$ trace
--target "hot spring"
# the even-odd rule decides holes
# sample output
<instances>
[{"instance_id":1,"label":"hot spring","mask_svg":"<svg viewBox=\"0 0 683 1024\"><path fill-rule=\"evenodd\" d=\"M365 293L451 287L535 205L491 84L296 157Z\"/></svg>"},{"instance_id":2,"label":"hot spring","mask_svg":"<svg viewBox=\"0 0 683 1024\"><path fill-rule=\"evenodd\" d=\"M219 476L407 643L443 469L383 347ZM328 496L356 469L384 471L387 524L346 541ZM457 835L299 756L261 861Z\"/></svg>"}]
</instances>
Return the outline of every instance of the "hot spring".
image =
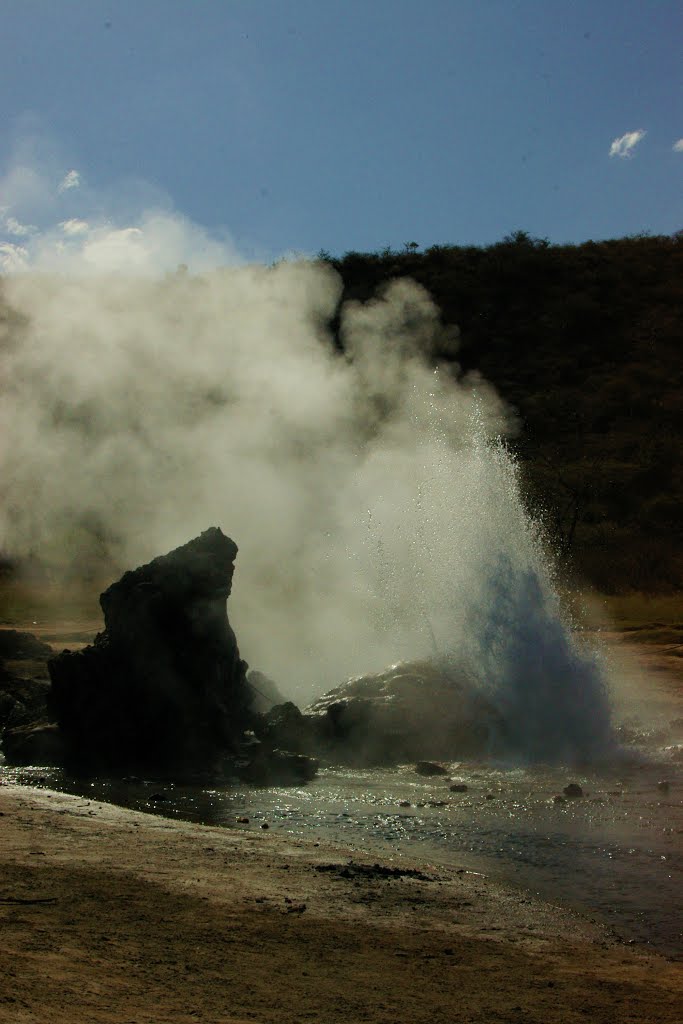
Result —
<instances>
[{"instance_id":1,"label":"hot spring","mask_svg":"<svg viewBox=\"0 0 683 1024\"><path fill-rule=\"evenodd\" d=\"M240 545L229 613L244 659L276 681L284 695L303 705L351 676L381 671L393 662L430 659L483 694L500 712L506 732L494 758L448 763L449 778L468 789L452 794L447 782L422 779L408 766L358 771L328 767L304 789L245 788L229 780L186 787L152 779L76 781L46 768L3 770L5 776L199 820L249 828L267 819L271 827L296 836L332 835L351 849L377 849L491 871L601 916L619 933L671 949L681 939L673 911L681 888L681 764L666 753L680 743L680 712L672 698L638 706L637 740L624 755L610 693L614 676L604 652L577 632L563 612L550 549L539 523L525 506L514 461L502 440L516 431L515 417L485 381L459 373L456 342L427 293L412 281L398 280L369 303L341 302L341 280L327 265L301 262L151 278L105 275L71 278L26 273L4 281L6 300L18 314L2 356L6 387L0 397L3 549L21 558L40 556L52 571L84 575L106 569L107 581L198 534L209 523L220 524ZM554 802L570 780L582 785L584 798ZM451 347L449 365L437 365L433 354ZM341 350L329 326L339 316Z\"/></svg>"}]
</instances>

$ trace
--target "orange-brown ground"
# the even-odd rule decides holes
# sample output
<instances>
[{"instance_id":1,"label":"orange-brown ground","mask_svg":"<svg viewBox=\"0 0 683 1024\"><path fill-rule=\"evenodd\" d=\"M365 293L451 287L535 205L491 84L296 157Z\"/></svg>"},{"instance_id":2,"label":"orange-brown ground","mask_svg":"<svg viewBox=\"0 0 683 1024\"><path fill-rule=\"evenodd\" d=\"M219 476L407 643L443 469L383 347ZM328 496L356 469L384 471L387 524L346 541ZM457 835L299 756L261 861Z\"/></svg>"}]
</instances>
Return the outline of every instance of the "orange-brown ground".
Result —
<instances>
[{"instance_id":1,"label":"orange-brown ground","mask_svg":"<svg viewBox=\"0 0 683 1024\"><path fill-rule=\"evenodd\" d=\"M599 927L475 874L420 865L429 878L347 877L315 866L348 864L353 851L299 841L267 832L235 831L168 820L64 795L7 785L0 787L0 1022L48 1024L159 1024L203 1021L218 1024L259 1021L275 1024L350 1022L449 1024L457 1022L591 1022L597 1024L680 1022L683 1003L683 973L678 963L617 943Z\"/></svg>"}]
</instances>

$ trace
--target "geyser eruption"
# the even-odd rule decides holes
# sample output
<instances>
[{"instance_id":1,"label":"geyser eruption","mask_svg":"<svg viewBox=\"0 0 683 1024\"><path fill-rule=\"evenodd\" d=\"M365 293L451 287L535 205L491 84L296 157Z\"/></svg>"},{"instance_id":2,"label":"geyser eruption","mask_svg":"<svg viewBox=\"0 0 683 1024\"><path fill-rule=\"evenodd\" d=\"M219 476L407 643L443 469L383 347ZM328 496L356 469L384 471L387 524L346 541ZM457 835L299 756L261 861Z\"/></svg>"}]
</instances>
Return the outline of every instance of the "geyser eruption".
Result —
<instances>
[{"instance_id":1,"label":"geyser eruption","mask_svg":"<svg viewBox=\"0 0 683 1024\"><path fill-rule=\"evenodd\" d=\"M447 438L439 418L422 434L423 444L407 485L377 499L367 514L369 536L363 558L363 577L382 583L375 600L381 625L394 635L394 649L408 660L418 652L459 685L463 681L499 711L502 727L492 731L490 753L533 761L576 763L604 760L614 751L606 677L596 651L580 645L562 611L542 531L523 505L516 464L501 440L487 438L478 411L457 445Z\"/></svg>"},{"instance_id":2,"label":"geyser eruption","mask_svg":"<svg viewBox=\"0 0 683 1024\"><path fill-rule=\"evenodd\" d=\"M341 282L329 265L299 262L152 278L104 274L73 278L24 273L3 281L8 313L1 354L5 390L0 400L2 505L0 547L13 555L35 555L55 565L92 569L105 555L115 569L149 560L216 522L241 546L231 613L243 656L302 704L351 675L376 671L400 659L436 659L449 671L463 673L504 712L508 748L531 758L576 760L593 756L609 738L609 717L601 673L595 661L578 647L562 617L537 530L523 508L512 460L498 439L514 426L513 419L491 387L475 376L462 377L455 365L435 367L432 353L454 344L429 296L417 283L398 279L369 304L346 303L340 313L343 356L334 347L330 329L341 296Z\"/></svg>"}]
</instances>

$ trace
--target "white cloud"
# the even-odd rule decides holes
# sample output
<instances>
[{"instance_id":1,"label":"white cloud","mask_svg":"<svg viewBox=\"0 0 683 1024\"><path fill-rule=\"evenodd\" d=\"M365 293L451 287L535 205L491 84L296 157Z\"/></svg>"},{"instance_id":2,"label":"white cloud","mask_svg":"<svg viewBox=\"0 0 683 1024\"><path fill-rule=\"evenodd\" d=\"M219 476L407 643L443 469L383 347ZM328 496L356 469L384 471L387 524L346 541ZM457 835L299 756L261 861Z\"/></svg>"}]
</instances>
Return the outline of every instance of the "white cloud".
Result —
<instances>
[{"instance_id":1,"label":"white cloud","mask_svg":"<svg viewBox=\"0 0 683 1024\"><path fill-rule=\"evenodd\" d=\"M4 272L35 270L85 274L108 273L153 275L173 271L182 263L195 273L221 266L232 266L244 262L227 233L215 234L177 213L169 197L147 182L137 179L115 182L96 190L74 169L64 172L69 165L60 154L61 170L49 147L32 138L30 145L19 140L7 166L0 169L0 266Z\"/></svg>"},{"instance_id":2,"label":"white cloud","mask_svg":"<svg viewBox=\"0 0 683 1024\"><path fill-rule=\"evenodd\" d=\"M29 261L29 256L28 252L24 247L11 243L0 243L0 270L4 273L8 273L14 271L27 269Z\"/></svg>"},{"instance_id":3,"label":"white cloud","mask_svg":"<svg viewBox=\"0 0 683 1024\"><path fill-rule=\"evenodd\" d=\"M676 152L683 152L683 137L675 142L672 148Z\"/></svg>"},{"instance_id":4,"label":"white cloud","mask_svg":"<svg viewBox=\"0 0 683 1024\"><path fill-rule=\"evenodd\" d=\"M8 233L17 237L25 237L35 232L37 229L35 225L23 224L14 217L9 216L4 219L4 228Z\"/></svg>"},{"instance_id":5,"label":"white cloud","mask_svg":"<svg viewBox=\"0 0 683 1024\"><path fill-rule=\"evenodd\" d=\"M85 234L88 232L90 226L88 222L84 220L76 218L72 218L65 221L60 222L59 225L65 235L70 236L75 236Z\"/></svg>"},{"instance_id":6,"label":"white cloud","mask_svg":"<svg viewBox=\"0 0 683 1024\"><path fill-rule=\"evenodd\" d=\"M148 211L136 216L132 215L127 222L117 223L111 219L103 220L71 218L46 229L32 239L29 263L35 269L83 274L115 273L147 276L176 270L181 263L198 272L222 266L233 266L243 262L230 241L215 239L203 228L174 211Z\"/></svg>"},{"instance_id":7,"label":"white cloud","mask_svg":"<svg viewBox=\"0 0 683 1024\"><path fill-rule=\"evenodd\" d=\"M640 128L639 130L628 132L612 141L609 153L609 157L629 158L633 156L633 152L638 143L646 136L646 131Z\"/></svg>"},{"instance_id":8,"label":"white cloud","mask_svg":"<svg viewBox=\"0 0 683 1024\"><path fill-rule=\"evenodd\" d=\"M58 188L58 192L62 193L69 190L80 187L81 181L79 172L73 169L65 175Z\"/></svg>"}]
</instances>

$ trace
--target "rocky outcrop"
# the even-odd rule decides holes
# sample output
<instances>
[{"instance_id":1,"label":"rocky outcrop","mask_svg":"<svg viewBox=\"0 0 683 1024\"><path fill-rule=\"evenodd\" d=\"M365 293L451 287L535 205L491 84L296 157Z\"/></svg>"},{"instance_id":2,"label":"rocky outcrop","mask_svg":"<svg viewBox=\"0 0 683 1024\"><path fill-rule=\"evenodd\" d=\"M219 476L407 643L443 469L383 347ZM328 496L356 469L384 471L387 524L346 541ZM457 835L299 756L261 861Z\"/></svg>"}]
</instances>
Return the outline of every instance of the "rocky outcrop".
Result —
<instances>
[{"instance_id":1,"label":"rocky outcrop","mask_svg":"<svg viewBox=\"0 0 683 1024\"><path fill-rule=\"evenodd\" d=\"M52 651L50 645L40 640L31 633L19 631L12 629L1 629L0 634L0 662L16 660L34 660L43 662L52 655Z\"/></svg>"},{"instance_id":2,"label":"rocky outcrop","mask_svg":"<svg viewBox=\"0 0 683 1024\"><path fill-rule=\"evenodd\" d=\"M250 670L247 674L247 682L252 692L251 705L252 710L258 713L265 713L275 706L286 703L286 699L279 689L276 683L265 674L257 670Z\"/></svg>"},{"instance_id":3,"label":"rocky outcrop","mask_svg":"<svg viewBox=\"0 0 683 1024\"><path fill-rule=\"evenodd\" d=\"M25 745L25 738L34 727L47 725L47 696L49 689L46 666L47 658L53 654L51 647L30 633L3 628L0 632L0 730L3 754L9 763L54 763L55 754L51 751L49 762L33 762L33 755L37 747L33 737Z\"/></svg>"},{"instance_id":4,"label":"rocky outcrop","mask_svg":"<svg viewBox=\"0 0 683 1024\"><path fill-rule=\"evenodd\" d=\"M88 772L212 770L223 756L237 752L243 732L250 725L253 693L246 681L247 666L240 656L235 635L227 618L226 601L230 593L237 547L219 528L211 528L190 542L127 573L99 597L106 626L91 645L78 652L65 651L48 662L51 684L49 708L63 739L67 767Z\"/></svg>"},{"instance_id":5,"label":"rocky outcrop","mask_svg":"<svg viewBox=\"0 0 683 1024\"><path fill-rule=\"evenodd\" d=\"M64 744L57 725L41 721L7 729L3 734L3 752L8 763L13 765L60 766L64 760Z\"/></svg>"},{"instance_id":6,"label":"rocky outcrop","mask_svg":"<svg viewBox=\"0 0 683 1024\"><path fill-rule=\"evenodd\" d=\"M306 715L316 735L320 754L330 760L359 765L386 764L421 760L426 757L447 760L482 755L488 752L493 740L503 732L502 719L494 707L446 665L425 661L396 664L383 672L355 678L330 691L306 709Z\"/></svg>"},{"instance_id":7,"label":"rocky outcrop","mask_svg":"<svg viewBox=\"0 0 683 1024\"><path fill-rule=\"evenodd\" d=\"M318 759L331 763L366 766L419 761L418 771L439 770L431 763L485 755L504 737L503 722L493 706L445 661L400 663L382 672L355 678L328 692L302 713L293 703L284 702L275 684L260 672L248 673L226 613L238 546L219 529L211 528L190 542L126 574L100 595L105 627L92 644L79 651L66 650L47 661L51 683L47 697L48 716L6 720L5 753L15 763L60 763L80 774L211 774L262 784L303 783L315 775ZM19 646L37 656L38 647L23 637Z\"/></svg>"}]
</instances>

